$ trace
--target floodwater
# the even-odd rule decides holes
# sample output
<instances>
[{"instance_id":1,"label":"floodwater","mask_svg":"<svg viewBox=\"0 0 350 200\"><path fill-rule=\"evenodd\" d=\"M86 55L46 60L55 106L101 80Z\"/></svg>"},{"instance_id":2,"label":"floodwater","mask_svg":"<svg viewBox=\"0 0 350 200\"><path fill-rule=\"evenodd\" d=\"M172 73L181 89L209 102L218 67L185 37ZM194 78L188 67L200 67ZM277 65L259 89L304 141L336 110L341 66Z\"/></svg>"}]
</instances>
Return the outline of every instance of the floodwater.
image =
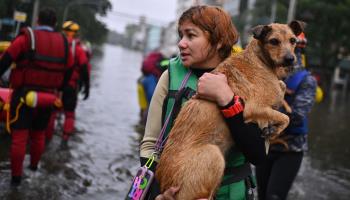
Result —
<instances>
[{"instance_id":1,"label":"floodwater","mask_svg":"<svg viewBox=\"0 0 350 200\"><path fill-rule=\"evenodd\" d=\"M132 177L139 165L138 156L138 147L142 129L138 124L139 118L136 88L136 81L140 74L139 70L142 57L140 53L127 50L117 46L105 45L102 49L104 55L95 57L93 63L91 97L86 101L80 101L77 110L76 134L70 140L69 149L61 149L60 144L60 126L44 155L38 172L34 173L24 169L24 182L17 190L9 188L10 174L9 151L10 137L4 133L0 133L0 199L21 200L113 200L124 199ZM290 200L298 199L303 200L323 199L342 200L350 199L350 133L349 129L350 99L339 93L333 92L327 94L325 100L321 103L314 106L310 121L310 150L306 155L299 174L289 196ZM24 166L28 165L30 157L26 156Z\"/></svg>"}]
</instances>

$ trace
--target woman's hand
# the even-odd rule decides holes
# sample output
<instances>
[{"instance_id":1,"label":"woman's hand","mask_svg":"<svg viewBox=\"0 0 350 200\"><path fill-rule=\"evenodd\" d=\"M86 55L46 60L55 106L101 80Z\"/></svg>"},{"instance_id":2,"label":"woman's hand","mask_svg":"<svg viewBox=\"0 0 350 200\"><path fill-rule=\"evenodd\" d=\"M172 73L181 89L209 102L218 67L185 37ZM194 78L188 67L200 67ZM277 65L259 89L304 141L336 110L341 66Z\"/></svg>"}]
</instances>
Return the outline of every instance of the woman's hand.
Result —
<instances>
[{"instance_id":1,"label":"woman's hand","mask_svg":"<svg viewBox=\"0 0 350 200\"><path fill-rule=\"evenodd\" d=\"M194 97L204 99L216 102L219 106L224 106L228 104L232 99L234 95L233 91L231 89L228 84L226 76L224 74L220 73L215 74L211 73L204 73L199 79L197 85L197 93Z\"/></svg>"},{"instance_id":2,"label":"woman's hand","mask_svg":"<svg viewBox=\"0 0 350 200\"><path fill-rule=\"evenodd\" d=\"M155 200L175 200L175 196L176 192L180 191L179 190L179 187L170 187L169 189L164 192L164 193L157 196Z\"/></svg>"},{"instance_id":3,"label":"woman's hand","mask_svg":"<svg viewBox=\"0 0 350 200\"><path fill-rule=\"evenodd\" d=\"M164 192L164 193L157 196L155 200L175 200L175 194L179 191L179 187L170 187L169 189ZM205 199L202 198L200 199L197 200L207 200L209 199Z\"/></svg>"}]
</instances>

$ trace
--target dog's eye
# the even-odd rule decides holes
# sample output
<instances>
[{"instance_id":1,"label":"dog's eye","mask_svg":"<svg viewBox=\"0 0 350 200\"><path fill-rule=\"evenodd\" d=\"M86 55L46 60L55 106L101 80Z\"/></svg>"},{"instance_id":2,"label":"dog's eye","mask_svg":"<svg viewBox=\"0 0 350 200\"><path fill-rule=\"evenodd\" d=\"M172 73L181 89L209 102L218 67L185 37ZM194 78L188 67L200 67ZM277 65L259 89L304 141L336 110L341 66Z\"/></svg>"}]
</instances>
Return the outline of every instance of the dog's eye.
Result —
<instances>
[{"instance_id":1,"label":"dog's eye","mask_svg":"<svg viewBox=\"0 0 350 200\"><path fill-rule=\"evenodd\" d=\"M272 39L270 39L269 42L271 45L275 45L275 46L279 45L280 41L278 39L274 38Z\"/></svg>"},{"instance_id":2,"label":"dog's eye","mask_svg":"<svg viewBox=\"0 0 350 200\"><path fill-rule=\"evenodd\" d=\"M292 45L296 44L297 41L296 38L292 38L291 37L290 42Z\"/></svg>"}]
</instances>

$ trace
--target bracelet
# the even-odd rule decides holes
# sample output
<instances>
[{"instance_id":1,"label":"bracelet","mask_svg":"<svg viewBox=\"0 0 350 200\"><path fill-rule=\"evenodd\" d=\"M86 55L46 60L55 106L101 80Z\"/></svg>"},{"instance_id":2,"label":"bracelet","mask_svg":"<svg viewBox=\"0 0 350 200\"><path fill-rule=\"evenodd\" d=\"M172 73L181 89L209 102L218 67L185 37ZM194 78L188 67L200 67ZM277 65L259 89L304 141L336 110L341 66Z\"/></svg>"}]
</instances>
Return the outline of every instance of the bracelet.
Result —
<instances>
[{"instance_id":1,"label":"bracelet","mask_svg":"<svg viewBox=\"0 0 350 200\"><path fill-rule=\"evenodd\" d=\"M230 106L227 108L221 109L221 111L225 118L229 118L235 116L237 114L238 114L243 111L244 107L240 100L240 97L238 96L234 96L232 103L233 101L233 103L234 104L230 103L227 105L230 105ZM231 105L229 104L231 104L233 105Z\"/></svg>"}]
</instances>

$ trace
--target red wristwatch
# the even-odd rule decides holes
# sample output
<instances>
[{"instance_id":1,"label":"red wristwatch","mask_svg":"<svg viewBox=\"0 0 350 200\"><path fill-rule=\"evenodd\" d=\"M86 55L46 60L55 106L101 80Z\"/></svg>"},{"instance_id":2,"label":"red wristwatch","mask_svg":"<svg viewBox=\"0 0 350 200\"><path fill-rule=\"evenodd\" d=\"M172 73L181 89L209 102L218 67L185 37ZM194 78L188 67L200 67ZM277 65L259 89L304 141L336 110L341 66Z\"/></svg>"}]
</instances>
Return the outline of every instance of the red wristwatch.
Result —
<instances>
[{"instance_id":1,"label":"red wristwatch","mask_svg":"<svg viewBox=\"0 0 350 200\"><path fill-rule=\"evenodd\" d=\"M221 109L221 111L225 118L229 118L235 116L237 114L238 114L243 111L244 107L240 100L240 97L238 96L234 96L233 101L226 106L230 106L225 108Z\"/></svg>"}]
</instances>

